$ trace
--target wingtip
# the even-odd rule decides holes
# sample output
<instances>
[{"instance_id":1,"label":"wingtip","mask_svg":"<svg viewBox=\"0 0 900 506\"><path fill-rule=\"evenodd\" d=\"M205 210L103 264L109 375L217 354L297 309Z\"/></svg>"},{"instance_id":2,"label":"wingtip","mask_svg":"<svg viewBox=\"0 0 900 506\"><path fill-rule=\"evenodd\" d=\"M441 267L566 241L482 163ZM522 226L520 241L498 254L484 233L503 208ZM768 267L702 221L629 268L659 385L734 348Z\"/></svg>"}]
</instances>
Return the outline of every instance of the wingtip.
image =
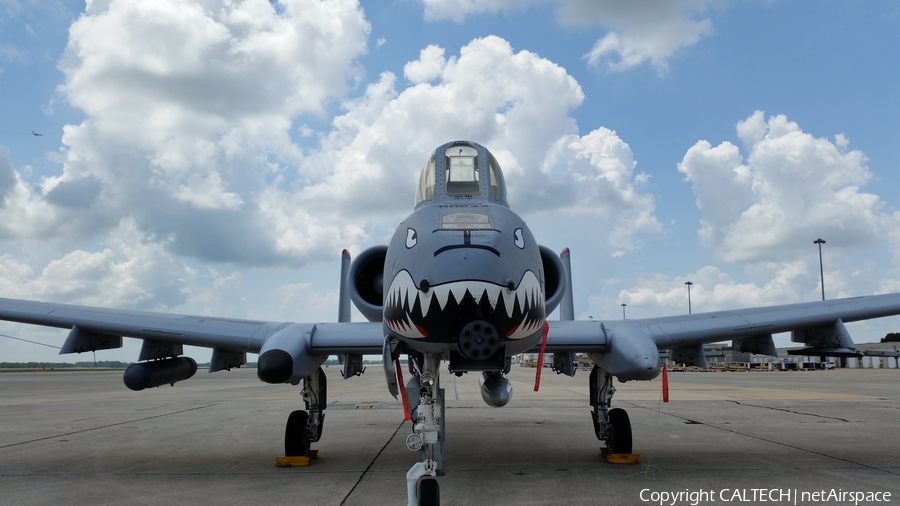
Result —
<instances>
[{"instance_id":1,"label":"wingtip","mask_svg":"<svg viewBox=\"0 0 900 506\"><path fill-rule=\"evenodd\" d=\"M349 257L350 255L348 250L347 249L343 249L342 252L342 256Z\"/></svg>"}]
</instances>

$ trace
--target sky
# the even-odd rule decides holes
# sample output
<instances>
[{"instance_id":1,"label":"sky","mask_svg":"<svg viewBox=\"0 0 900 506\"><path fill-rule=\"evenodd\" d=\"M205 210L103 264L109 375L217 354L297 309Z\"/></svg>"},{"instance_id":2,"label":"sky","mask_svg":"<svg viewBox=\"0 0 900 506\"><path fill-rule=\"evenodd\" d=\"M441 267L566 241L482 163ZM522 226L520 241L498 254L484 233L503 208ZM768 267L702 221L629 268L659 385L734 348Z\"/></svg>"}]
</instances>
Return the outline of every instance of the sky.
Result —
<instances>
[{"instance_id":1,"label":"sky","mask_svg":"<svg viewBox=\"0 0 900 506\"><path fill-rule=\"evenodd\" d=\"M505 173L512 209L524 217L540 243L558 251L571 248L577 318L617 319L646 317L687 313L689 280L693 312L819 300L821 292L817 238L822 238L825 297L836 298L900 291L900 5L893 1L683 0L640 2L601 0L284 0L0 0L0 296L62 303L277 321L335 321L341 249L356 253L388 241L398 223L412 211L417 174L435 146L460 138L483 144L496 155ZM0 361L76 361L93 357L56 355L68 331L2 323L0 333L46 346L0 337ZM899 317L848 325L856 342L871 342L900 329ZM127 339L123 349L97 352L97 360L136 360L140 341ZM191 348L188 354L205 361L209 351Z\"/></svg>"}]
</instances>

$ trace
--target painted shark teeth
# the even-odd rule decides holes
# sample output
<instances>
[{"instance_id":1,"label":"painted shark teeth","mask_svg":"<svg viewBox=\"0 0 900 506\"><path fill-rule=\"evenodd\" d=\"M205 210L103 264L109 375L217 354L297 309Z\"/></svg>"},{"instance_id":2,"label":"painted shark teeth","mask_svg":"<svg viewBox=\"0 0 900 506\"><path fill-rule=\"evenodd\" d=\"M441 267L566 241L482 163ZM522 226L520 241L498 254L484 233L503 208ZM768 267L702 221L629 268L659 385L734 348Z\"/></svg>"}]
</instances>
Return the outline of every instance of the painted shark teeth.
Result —
<instances>
[{"instance_id":1,"label":"painted shark teeth","mask_svg":"<svg viewBox=\"0 0 900 506\"><path fill-rule=\"evenodd\" d=\"M409 321L408 315L399 321L393 320L385 320L385 325L396 333L408 337L418 339L426 337L422 332L420 328Z\"/></svg>"},{"instance_id":2,"label":"painted shark teeth","mask_svg":"<svg viewBox=\"0 0 900 506\"><path fill-rule=\"evenodd\" d=\"M527 271L520 280L517 289L511 290L507 287L488 282L472 280L446 283L431 287L427 292L420 291L409 273L404 270L396 274L385 297L385 325L395 333L409 338L418 339L426 337L425 331L413 322L414 318L411 313L417 305L422 318L427 317L429 312L435 309L442 311L447 308L451 295L458 304L468 292L480 305L486 299L491 308L497 309L502 298L507 318L512 319L516 313L516 305L521 319L510 327L507 339L519 339L531 335L544 325L544 317L535 318L528 309L539 307L543 308L544 302L543 292L538 279L532 271ZM432 308L432 300L436 300L437 304Z\"/></svg>"}]
</instances>

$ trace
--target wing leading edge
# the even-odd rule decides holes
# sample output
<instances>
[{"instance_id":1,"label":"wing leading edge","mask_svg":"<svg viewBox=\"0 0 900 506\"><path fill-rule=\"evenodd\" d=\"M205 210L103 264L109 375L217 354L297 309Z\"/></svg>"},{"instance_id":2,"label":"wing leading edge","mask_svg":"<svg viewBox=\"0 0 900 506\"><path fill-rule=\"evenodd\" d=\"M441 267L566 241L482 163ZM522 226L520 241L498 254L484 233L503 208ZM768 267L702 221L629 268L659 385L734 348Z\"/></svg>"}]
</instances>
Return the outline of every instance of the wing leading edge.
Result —
<instances>
[{"instance_id":1,"label":"wing leading edge","mask_svg":"<svg viewBox=\"0 0 900 506\"><path fill-rule=\"evenodd\" d=\"M834 325L837 321L852 322L900 314L900 294L889 294L784 305L645 319L630 321L634 325L651 334L659 349L667 349L677 346L699 344L728 340L762 337L772 334L791 331L802 332L825 328Z\"/></svg>"},{"instance_id":2,"label":"wing leading edge","mask_svg":"<svg viewBox=\"0 0 900 506\"><path fill-rule=\"evenodd\" d=\"M338 323L298 324L290 322L273 322L112 309L9 299L0 299L0 320L60 328L72 329L61 353L95 350L121 347L121 337L139 338L156 343L197 346L243 353L259 353L269 339L290 327L301 327L298 335L306 337L309 353L325 356L333 354L381 354L384 337L381 323Z\"/></svg>"},{"instance_id":3,"label":"wing leading edge","mask_svg":"<svg viewBox=\"0 0 900 506\"><path fill-rule=\"evenodd\" d=\"M735 349L760 354L776 355L772 334L792 331L792 341L806 345L802 350L793 350L792 354L840 357L861 356L843 323L896 315L900 314L900 293L773 306L630 320L552 322L547 341L547 351L554 353L589 353L594 362L621 379L652 379L658 372L658 351L669 350L675 362L705 366L703 344L732 340Z\"/></svg>"}]
</instances>

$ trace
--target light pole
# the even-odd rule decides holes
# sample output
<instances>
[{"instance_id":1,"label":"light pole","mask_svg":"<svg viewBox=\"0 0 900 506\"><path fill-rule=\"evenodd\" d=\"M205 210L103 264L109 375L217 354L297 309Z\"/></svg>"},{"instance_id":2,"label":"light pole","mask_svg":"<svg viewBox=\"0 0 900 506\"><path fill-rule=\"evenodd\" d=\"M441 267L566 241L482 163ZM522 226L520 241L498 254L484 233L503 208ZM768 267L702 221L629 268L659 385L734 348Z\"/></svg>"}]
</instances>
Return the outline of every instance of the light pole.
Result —
<instances>
[{"instance_id":1,"label":"light pole","mask_svg":"<svg viewBox=\"0 0 900 506\"><path fill-rule=\"evenodd\" d=\"M684 282L686 286L687 284L688 294L689 310L689 314L692 314L691 299L691 286L694 284L690 281Z\"/></svg>"},{"instance_id":2,"label":"light pole","mask_svg":"<svg viewBox=\"0 0 900 506\"><path fill-rule=\"evenodd\" d=\"M623 321L625 318L625 310L626 304L624 303L621 304L622 308L623 316Z\"/></svg>"},{"instance_id":3,"label":"light pole","mask_svg":"<svg viewBox=\"0 0 900 506\"><path fill-rule=\"evenodd\" d=\"M821 286L822 300L825 301L824 282L824 275L822 257L822 244L826 244L826 241L820 238L819 238L813 242L818 245L820 265L820 276Z\"/></svg>"}]
</instances>

